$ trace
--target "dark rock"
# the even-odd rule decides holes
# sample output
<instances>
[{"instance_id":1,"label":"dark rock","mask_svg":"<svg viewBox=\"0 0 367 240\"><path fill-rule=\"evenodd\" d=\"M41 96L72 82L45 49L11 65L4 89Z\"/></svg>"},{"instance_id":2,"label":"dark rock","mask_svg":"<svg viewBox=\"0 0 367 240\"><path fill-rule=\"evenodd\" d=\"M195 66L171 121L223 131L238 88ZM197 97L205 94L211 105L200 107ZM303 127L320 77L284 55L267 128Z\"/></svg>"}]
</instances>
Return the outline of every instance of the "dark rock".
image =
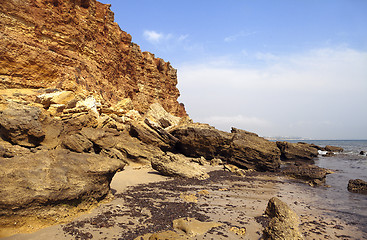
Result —
<instances>
[{"instance_id":1,"label":"dark rock","mask_svg":"<svg viewBox=\"0 0 367 240\"><path fill-rule=\"evenodd\" d=\"M349 180L348 187L348 191L355 193L367 194L367 182L360 179L357 179L353 180Z\"/></svg>"},{"instance_id":2,"label":"dark rock","mask_svg":"<svg viewBox=\"0 0 367 240\"><path fill-rule=\"evenodd\" d=\"M360 155L365 155L365 153L366 152L362 151L361 150Z\"/></svg>"},{"instance_id":3,"label":"dark rock","mask_svg":"<svg viewBox=\"0 0 367 240\"><path fill-rule=\"evenodd\" d=\"M322 156L326 157L330 157L334 155L334 153L332 152L327 152Z\"/></svg>"},{"instance_id":4,"label":"dark rock","mask_svg":"<svg viewBox=\"0 0 367 240\"><path fill-rule=\"evenodd\" d=\"M45 134L42 128L41 119L41 110L35 107L32 107L16 103L11 103L6 106L0 112L0 136L5 140L10 142L10 143L26 147L34 147L39 146L45 137Z\"/></svg>"},{"instance_id":5,"label":"dark rock","mask_svg":"<svg viewBox=\"0 0 367 240\"><path fill-rule=\"evenodd\" d=\"M170 133L179 139L177 146L177 151L182 153L190 157L200 157L202 156L209 160L214 158L218 158L230 163L246 169L250 168L262 171L273 171L279 167L280 163L279 157L280 153L275 143L271 142L252 133L246 131L233 128L231 133L220 131L206 124L187 124L174 128Z\"/></svg>"},{"instance_id":6,"label":"dark rock","mask_svg":"<svg viewBox=\"0 0 367 240\"><path fill-rule=\"evenodd\" d=\"M291 143L283 141L284 142L277 141L276 143L281 153L281 159L284 160L311 160L316 157L318 156L318 150L315 148L310 146L310 144L300 143Z\"/></svg>"},{"instance_id":7,"label":"dark rock","mask_svg":"<svg viewBox=\"0 0 367 240\"><path fill-rule=\"evenodd\" d=\"M242 130L232 128L233 136L231 146L231 158L229 162L241 167L248 168L254 168L254 165L257 170L264 171L268 170L270 171L274 171L279 168L280 164L280 152L276 144L276 143L267 140L258 136L257 134Z\"/></svg>"},{"instance_id":8,"label":"dark rock","mask_svg":"<svg viewBox=\"0 0 367 240\"><path fill-rule=\"evenodd\" d=\"M325 151L325 148L314 144L312 143L313 144L309 144L309 146L321 151ZM306 144L308 143L303 143Z\"/></svg>"},{"instance_id":9,"label":"dark rock","mask_svg":"<svg viewBox=\"0 0 367 240\"><path fill-rule=\"evenodd\" d=\"M324 182L327 174L330 174L331 172L330 170L313 165L308 164L299 162L295 163L291 163L287 166L282 169L282 173L286 175L290 176L307 181L312 181L310 182L319 185L316 183Z\"/></svg>"},{"instance_id":10,"label":"dark rock","mask_svg":"<svg viewBox=\"0 0 367 240\"><path fill-rule=\"evenodd\" d=\"M327 145L326 147L325 145L325 151L336 152L343 152L344 150L344 149L340 147Z\"/></svg>"},{"instance_id":11,"label":"dark rock","mask_svg":"<svg viewBox=\"0 0 367 240\"><path fill-rule=\"evenodd\" d=\"M299 240L303 239L303 238L299 230L299 220L297 214L293 210L289 208L289 206L277 198L275 196L269 200L265 213L271 219L268 226L264 229L263 234L264 239L278 240L281 239L287 240L290 239L295 240Z\"/></svg>"},{"instance_id":12,"label":"dark rock","mask_svg":"<svg viewBox=\"0 0 367 240\"><path fill-rule=\"evenodd\" d=\"M109 185L116 171L124 168L125 164L121 161L100 156L95 154L83 153L76 153L63 149L58 150L40 151L22 156L13 157L10 161L0 157L0 166L1 172L6 173L0 175L0 181L4 187L0 188L0 216L7 216L34 214L33 210L46 205L71 204L75 201L79 202L85 200L86 201L103 198L110 190Z\"/></svg>"},{"instance_id":13,"label":"dark rock","mask_svg":"<svg viewBox=\"0 0 367 240\"><path fill-rule=\"evenodd\" d=\"M230 147L232 140L233 135L229 133L218 130L206 124L194 123L196 124L192 124L182 125L173 129L170 133L174 136L180 140L177 144L177 150L187 156L192 157L200 157L202 156L209 160L215 158L230 159Z\"/></svg>"}]
</instances>

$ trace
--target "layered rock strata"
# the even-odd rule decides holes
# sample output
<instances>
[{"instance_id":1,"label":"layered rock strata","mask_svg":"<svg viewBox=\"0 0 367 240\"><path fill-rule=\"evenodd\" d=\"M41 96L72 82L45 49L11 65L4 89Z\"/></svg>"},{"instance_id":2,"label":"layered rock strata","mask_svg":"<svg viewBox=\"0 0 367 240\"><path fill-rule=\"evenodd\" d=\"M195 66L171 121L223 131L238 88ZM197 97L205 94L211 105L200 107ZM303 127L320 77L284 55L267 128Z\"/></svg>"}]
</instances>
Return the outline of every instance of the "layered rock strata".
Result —
<instances>
[{"instance_id":1,"label":"layered rock strata","mask_svg":"<svg viewBox=\"0 0 367 240\"><path fill-rule=\"evenodd\" d=\"M71 91L86 96L93 94L95 98L103 104L109 106L125 99L130 100L133 108L141 113L145 113L153 102L157 102L169 112L177 116L185 116L186 112L182 104L177 103L179 92L177 88L177 77L176 70L170 64L148 52L141 52L139 46L133 43L130 35L123 31L114 21L114 15L108 4L103 4L95 0L86 0L80 1L68 0L64 1L58 0L31 0L19 1L12 0L0 2L0 88L54 88Z\"/></svg>"},{"instance_id":2,"label":"layered rock strata","mask_svg":"<svg viewBox=\"0 0 367 240\"><path fill-rule=\"evenodd\" d=\"M202 156L209 160L215 158L219 158L228 163L231 163L246 169L254 169L262 171L274 171L280 167L280 152L276 144L258 136L256 134L233 128L231 133L220 131L206 124L187 124L176 127L169 132L179 140L176 146L176 150L190 157L200 157Z\"/></svg>"}]
</instances>

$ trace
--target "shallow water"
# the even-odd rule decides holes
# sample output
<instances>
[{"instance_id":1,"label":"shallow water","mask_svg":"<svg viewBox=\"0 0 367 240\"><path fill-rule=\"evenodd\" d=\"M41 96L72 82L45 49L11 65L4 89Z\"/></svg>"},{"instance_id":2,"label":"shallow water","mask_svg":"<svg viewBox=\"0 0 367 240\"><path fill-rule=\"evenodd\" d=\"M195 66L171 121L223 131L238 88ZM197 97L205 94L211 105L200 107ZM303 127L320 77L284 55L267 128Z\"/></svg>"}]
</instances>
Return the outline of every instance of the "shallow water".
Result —
<instances>
[{"instance_id":1,"label":"shallow water","mask_svg":"<svg viewBox=\"0 0 367 240\"><path fill-rule=\"evenodd\" d=\"M348 183L350 179L361 179L367 182L367 156L358 154L362 151L367 152L367 140L330 141L320 140L318 141L304 141L308 143L313 143L320 146L332 145L344 148L344 152L336 154L330 157L319 157L315 160L315 164L321 167L334 170L335 173L328 175L326 179L326 184L330 186L330 188L315 188L315 203L320 208L326 209L330 211L330 214L344 220L351 225L357 225L365 232L367 232L367 195L352 193L347 190Z\"/></svg>"}]
</instances>

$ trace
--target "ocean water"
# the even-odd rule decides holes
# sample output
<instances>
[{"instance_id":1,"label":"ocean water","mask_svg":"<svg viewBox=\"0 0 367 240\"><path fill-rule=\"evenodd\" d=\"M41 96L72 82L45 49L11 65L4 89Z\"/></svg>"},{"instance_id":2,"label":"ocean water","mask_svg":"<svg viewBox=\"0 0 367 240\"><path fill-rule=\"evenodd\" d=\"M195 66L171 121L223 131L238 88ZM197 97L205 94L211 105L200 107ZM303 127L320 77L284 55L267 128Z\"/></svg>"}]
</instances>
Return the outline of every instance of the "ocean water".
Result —
<instances>
[{"instance_id":1,"label":"ocean water","mask_svg":"<svg viewBox=\"0 0 367 240\"><path fill-rule=\"evenodd\" d=\"M318 187L313 189L315 196L315 204L320 208L330 211L330 214L342 219L346 221L347 223L359 226L363 231L367 233L367 195L352 193L347 190L348 182L351 179L361 179L367 182L367 158L366 153L363 155L358 154L362 151L367 152L367 140L336 140L332 141L320 140L311 140L302 142L313 143L320 146L332 145L344 148L344 152L336 154L330 157L323 157L321 156L315 159L315 164L321 167L333 170L335 173L328 175L326 179L326 184L330 186L329 188Z\"/></svg>"}]
</instances>

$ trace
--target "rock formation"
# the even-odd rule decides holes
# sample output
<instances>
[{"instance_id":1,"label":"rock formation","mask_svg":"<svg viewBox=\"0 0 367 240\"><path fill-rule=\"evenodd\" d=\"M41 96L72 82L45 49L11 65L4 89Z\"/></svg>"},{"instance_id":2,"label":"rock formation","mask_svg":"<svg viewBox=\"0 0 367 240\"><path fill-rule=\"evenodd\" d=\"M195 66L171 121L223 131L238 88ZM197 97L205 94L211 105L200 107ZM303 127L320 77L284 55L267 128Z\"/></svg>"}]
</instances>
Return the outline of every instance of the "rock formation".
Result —
<instances>
[{"instance_id":1,"label":"rock formation","mask_svg":"<svg viewBox=\"0 0 367 240\"><path fill-rule=\"evenodd\" d=\"M283 167L281 171L284 174L305 181L311 185L313 186L316 185L324 185L326 179L326 175L332 173L330 170L313 165L305 163L300 162L296 162L294 163L290 163Z\"/></svg>"},{"instance_id":2,"label":"rock formation","mask_svg":"<svg viewBox=\"0 0 367 240\"><path fill-rule=\"evenodd\" d=\"M179 92L177 88L177 76L176 71L170 64L148 52L141 52L139 46L133 43L130 35L123 31L114 21L114 15L108 4L103 4L94 0L85 0L81 1L69 0L64 1L58 0L30 0L18 1L12 0L0 2L0 88L54 88L72 91L86 97L92 94L98 101L107 106L114 104L122 100L129 99L134 109L144 114L152 103L157 102L169 112L177 116L186 116L183 105L177 102Z\"/></svg>"},{"instance_id":3,"label":"rock formation","mask_svg":"<svg viewBox=\"0 0 367 240\"><path fill-rule=\"evenodd\" d=\"M367 182L360 179L351 179L350 181L349 179L348 188L347 186L348 191L355 193L367 194Z\"/></svg>"},{"instance_id":4,"label":"rock formation","mask_svg":"<svg viewBox=\"0 0 367 240\"><path fill-rule=\"evenodd\" d=\"M276 143L281 152L281 159L284 160L311 160L316 157L318 156L318 150L313 146L309 144L303 143L293 143L282 141L284 142L277 141Z\"/></svg>"},{"instance_id":5,"label":"rock formation","mask_svg":"<svg viewBox=\"0 0 367 240\"><path fill-rule=\"evenodd\" d=\"M176 154L168 153L163 156L159 156L156 158L152 159L151 164L153 168L162 174L168 176L177 177L192 178L202 180L209 178L209 175L204 171L200 167L198 164L194 163L188 158L182 155Z\"/></svg>"},{"instance_id":6,"label":"rock formation","mask_svg":"<svg viewBox=\"0 0 367 240\"><path fill-rule=\"evenodd\" d=\"M191 123L182 104L178 104L177 74L170 64L148 52L141 52L139 46L131 42L131 36L119 28L108 5L92 0L8 0L0 0L0 171L5 174L0 174L0 229L23 218L31 217L49 221L49 213L62 206L64 212L82 203L93 203L106 197L110 191L110 183L114 174L129 163L148 164L164 175L200 179L205 179L209 176L198 166L209 161L213 164L226 164L225 168L241 175L244 168L262 171L277 171L281 165L280 157L287 159L311 159L317 155L316 148L303 144L274 143L249 132L233 128L231 133L220 131L206 124ZM296 168L292 174L304 177L304 170ZM317 169L309 174L319 174Z\"/></svg>"},{"instance_id":7,"label":"rock formation","mask_svg":"<svg viewBox=\"0 0 367 240\"><path fill-rule=\"evenodd\" d=\"M289 208L289 206L277 198L274 197L269 200L265 213L270 219L269 225L264 229L263 235L264 239L285 240L291 239L294 240L300 240L304 239L299 230L299 220L297 214L293 210Z\"/></svg>"},{"instance_id":8,"label":"rock formation","mask_svg":"<svg viewBox=\"0 0 367 240\"><path fill-rule=\"evenodd\" d=\"M215 158L219 158L229 163L237 165L246 169L250 168L262 171L273 171L279 168L280 164L280 152L275 143L269 141L256 135L256 134L241 130L236 129L232 129L232 133L220 131L206 124L187 124L185 125L181 125L171 130L170 133L179 140L176 146L177 150L178 151L190 157L200 157L202 156L209 160Z\"/></svg>"}]
</instances>

